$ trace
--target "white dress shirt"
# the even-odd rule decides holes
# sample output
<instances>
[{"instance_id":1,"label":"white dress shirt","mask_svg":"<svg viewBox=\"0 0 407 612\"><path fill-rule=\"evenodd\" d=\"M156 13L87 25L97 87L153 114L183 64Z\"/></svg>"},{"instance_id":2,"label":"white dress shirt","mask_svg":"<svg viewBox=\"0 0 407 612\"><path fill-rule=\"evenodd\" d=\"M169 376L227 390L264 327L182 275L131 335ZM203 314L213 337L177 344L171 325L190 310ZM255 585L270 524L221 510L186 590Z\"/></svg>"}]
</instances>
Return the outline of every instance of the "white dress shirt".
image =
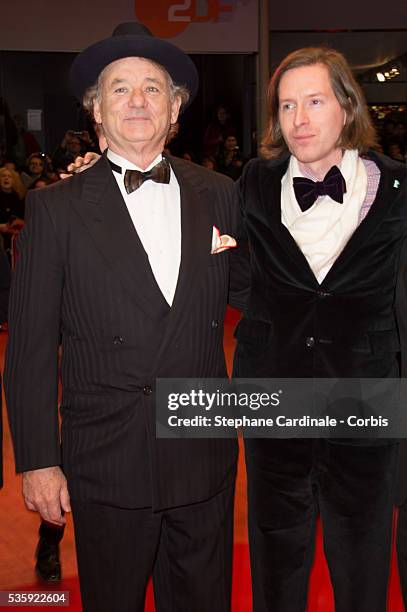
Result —
<instances>
[{"instance_id":1,"label":"white dress shirt","mask_svg":"<svg viewBox=\"0 0 407 612\"><path fill-rule=\"evenodd\" d=\"M346 150L339 167L346 182L346 192L343 197L343 203L339 204L328 196L320 196L310 208L303 212L297 202L293 186L293 177L298 176L305 176L296 157L291 156L287 171L282 180L281 202L282 222L290 232L305 256L319 283L323 281L325 277L359 224L360 212L367 192L367 172L357 150Z\"/></svg>"},{"instance_id":2,"label":"white dress shirt","mask_svg":"<svg viewBox=\"0 0 407 612\"><path fill-rule=\"evenodd\" d=\"M117 182L140 240L147 254L152 271L156 281L168 304L172 305L178 278L181 255L181 221L180 188L172 167L169 184L156 183L151 180L147 180L133 193L127 194L124 184L124 176L126 169L147 171L161 161L163 155L159 154L145 170L144 170L108 149L107 158L122 168L122 174L112 171Z\"/></svg>"}]
</instances>

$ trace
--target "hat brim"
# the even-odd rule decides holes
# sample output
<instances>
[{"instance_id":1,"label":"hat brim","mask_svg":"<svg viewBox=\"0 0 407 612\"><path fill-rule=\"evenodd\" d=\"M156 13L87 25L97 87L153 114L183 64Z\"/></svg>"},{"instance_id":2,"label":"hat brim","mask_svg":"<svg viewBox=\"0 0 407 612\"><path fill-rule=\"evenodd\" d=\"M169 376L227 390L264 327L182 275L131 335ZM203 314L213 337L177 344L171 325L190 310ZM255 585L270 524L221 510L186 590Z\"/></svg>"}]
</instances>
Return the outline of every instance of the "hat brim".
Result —
<instances>
[{"instance_id":1,"label":"hat brim","mask_svg":"<svg viewBox=\"0 0 407 612\"><path fill-rule=\"evenodd\" d=\"M128 57L142 57L153 61L164 67L170 75L175 84L186 86L190 93L189 105L197 94L199 80L197 70L194 64L187 54L169 42L152 36L142 35L122 35L109 38L93 44L80 53L75 59L70 69L70 79L72 90L81 101L86 90L95 83L105 67L114 61Z\"/></svg>"}]
</instances>

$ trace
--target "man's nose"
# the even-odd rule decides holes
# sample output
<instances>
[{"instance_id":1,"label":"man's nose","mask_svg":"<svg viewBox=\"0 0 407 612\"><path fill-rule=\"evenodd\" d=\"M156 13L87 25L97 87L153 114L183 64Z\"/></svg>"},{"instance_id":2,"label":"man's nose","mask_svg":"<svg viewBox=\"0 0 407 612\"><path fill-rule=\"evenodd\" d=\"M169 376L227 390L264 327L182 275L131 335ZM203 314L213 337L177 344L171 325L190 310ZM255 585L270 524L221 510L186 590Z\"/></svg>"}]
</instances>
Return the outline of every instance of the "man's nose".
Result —
<instances>
[{"instance_id":1,"label":"man's nose","mask_svg":"<svg viewBox=\"0 0 407 612\"><path fill-rule=\"evenodd\" d=\"M306 110L302 105L298 105L296 108L294 118L294 123L297 127L306 123L308 123L309 117L308 119L308 114Z\"/></svg>"},{"instance_id":2,"label":"man's nose","mask_svg":"<svg viewBox=\"0 0 407 612\"><path fill-rule=\"evenodd\" d=\"M146 97L143 91L144 90L137 88L139 89L134 89L130 98L129 102L131 106L134 106L140 108L140 107L144 107L146 102Z\"/></svg>"}]
</instances>

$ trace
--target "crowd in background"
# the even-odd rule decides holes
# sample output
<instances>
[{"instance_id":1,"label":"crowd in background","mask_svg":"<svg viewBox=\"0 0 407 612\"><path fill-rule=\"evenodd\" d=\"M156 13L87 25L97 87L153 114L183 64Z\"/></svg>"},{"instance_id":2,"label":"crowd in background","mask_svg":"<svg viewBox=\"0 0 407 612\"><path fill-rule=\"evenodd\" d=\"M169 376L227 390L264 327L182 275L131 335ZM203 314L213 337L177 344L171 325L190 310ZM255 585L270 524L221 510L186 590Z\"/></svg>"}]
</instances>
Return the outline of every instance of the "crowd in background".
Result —
<instances>
[{"instance_id":1,"label":"crowd in background","mask_svg":"<svg viewBox=\"0 0 407 612\"><path fill-rule=\"evenodd\" d=\"M383 123L382 129L379 130L380 138L380 142L383 153L394 159L403 163L407 163L407 125L403 122L388 120Z\"/></svg>"},{"instance_id":2,"label":"crowd in background","mask_svg":"<svg viewBox=\"0 0 407 612\"><path fill-rule=\"evenodd\" d=\"M97 134L84 131L68 130L59 146L52 152L43 152L34 135L25 129L23 117L19 114L12 117L8 114L4 116L6 144L0 151L0 239L12 262L13 238L22 227L24 218L24 203L27 192L31 189L42 188L59 180L69 164L78 156L88 151L99 152ZM165 152L170 155L175 153L183 158L202 165L210 169L224 174L235 180L239 178L247 160L242 153L239 144L240 129L225 105L217 105L202 137L202 145L199 151L186 150L179 152L172 142L168 143ZM378 127L381 151L390 157L407 164L407 124L393 119L385 119Z\"/></svg>"},{"instance_id":3,"label":"crowd in background","mask_svg":"<svg viewBox=\"0 0 407 612\"><path fill-rule=\"evenodd\" d=\"M12 117L7 113L5 124L5 145L0 153L0 240L12 261L13 236L22 228L24 217L24 204L26 195L29 190L45 187L60 180L68 165L77 157L89 151L99 152L97 134L86 131L68 130L59 146L52 152L43 152L34 135L25 129L23 117L19 115ZM236 127L226 107L220 106L214 112L213 120L208 124L203 140L201 151L185 151L176 153L186 159L201 164L209 169L223 173L235 180L239 178L246 160L240 152ZM167 144L166 153L172 154L171 143Z\"/></svg>"}]
</instances>

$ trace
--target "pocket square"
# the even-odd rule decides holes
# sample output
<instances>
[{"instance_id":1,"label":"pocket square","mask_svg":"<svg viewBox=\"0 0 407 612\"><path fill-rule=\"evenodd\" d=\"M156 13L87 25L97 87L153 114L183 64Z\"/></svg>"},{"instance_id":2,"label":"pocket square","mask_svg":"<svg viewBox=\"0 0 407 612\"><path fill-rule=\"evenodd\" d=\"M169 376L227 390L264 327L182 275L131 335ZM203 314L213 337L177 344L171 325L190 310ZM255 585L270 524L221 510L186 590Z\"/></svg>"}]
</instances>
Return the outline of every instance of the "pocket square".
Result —
<instances>
[{"instance_id":1,"label":"pocket square","mask_svg":"<svg viewBox=\"0 0 407 612\"><path fill-rule=\"evenodd\" d=\"M215 226L213 226L212 242L211 253L212 255L220 253L225 250L236 247L237 243L235 239L227 234L221 235L219 229Z\"/></svg>"}]
</instances>

